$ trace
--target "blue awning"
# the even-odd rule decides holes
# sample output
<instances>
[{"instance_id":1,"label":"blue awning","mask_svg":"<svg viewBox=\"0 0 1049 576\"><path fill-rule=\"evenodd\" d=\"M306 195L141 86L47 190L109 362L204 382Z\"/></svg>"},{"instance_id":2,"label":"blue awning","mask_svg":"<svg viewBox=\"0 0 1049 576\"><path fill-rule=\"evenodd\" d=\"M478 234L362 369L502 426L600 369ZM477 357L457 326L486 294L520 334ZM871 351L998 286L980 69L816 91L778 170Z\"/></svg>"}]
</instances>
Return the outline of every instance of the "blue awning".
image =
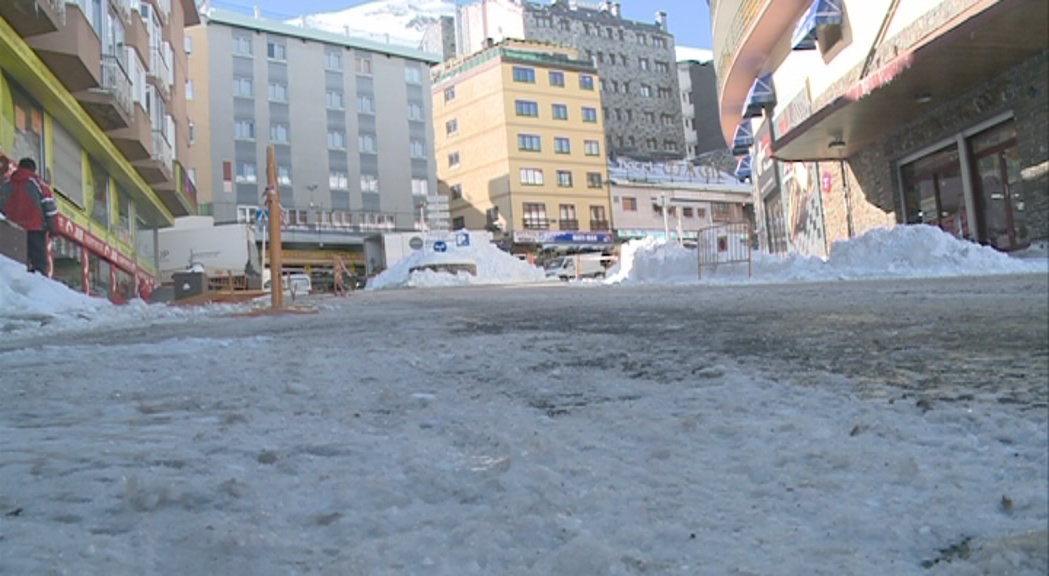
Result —
<instances>
[{"instance_id":1,"label":"blue awning","mask_svg":"<svg viewBox=\"0 0 1049 576\"><path fill-rule=\"evenodd\" d=\"M735 175L741 183L751 179L752 173L752 156L748 154L739 159L735 173Z\"/></svg>"},{"instance_id":2,"label":"blue awning","mask_svg":"<svg viewBox=\"0 0 1049 576\"><path fill-rule=\"evenodd\" d=\"M748 118L761 117L766 107L774 108L776 104L776 96L771 73L766 73L756 79L749 91L742 112L742 118Z\"/></svg>"},{"instance_id":3,"label":"blue awning","mask_svg":"<svg viewBox=\"0 0 1049 576\"><path fill-rule=\"evenodd\" d=\"M733 155L738 156L749 154L750 147L753 145L754 141L753 133L750 120L744 119L738 126L733 139L732 148Z\"/></svg>"},{"instance_id":4,"label":"blue awning","mask_svg":"<svg viewBox=\"0 0 1049 576\"><path fill-rule=\"evenodd\" d=\"M841 26L843 22L843 12L841 0L814 0L797 24L792 37L792 50L812 50L817 48L817 30L823 26Z\"/></svg>"}]
</instances>

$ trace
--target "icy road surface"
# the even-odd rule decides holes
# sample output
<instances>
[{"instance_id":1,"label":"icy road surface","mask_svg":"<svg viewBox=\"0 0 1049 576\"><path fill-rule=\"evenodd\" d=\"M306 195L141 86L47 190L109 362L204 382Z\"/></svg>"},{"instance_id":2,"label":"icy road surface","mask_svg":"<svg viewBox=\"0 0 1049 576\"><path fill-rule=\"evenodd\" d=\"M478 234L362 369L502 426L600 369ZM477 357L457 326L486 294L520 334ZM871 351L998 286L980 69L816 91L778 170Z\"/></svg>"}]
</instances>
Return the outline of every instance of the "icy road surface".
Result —
<instances>
[{"instance_id":1,"label":"icy road surface","mask_svg":"<svg viewBox=\"0 0 1049 576\"><path fill-rule=\"evenodd\" d=\"M0 574L32 574L665 575L892 575L1047 574L1049 505L1047 403L1049 380L1049 281L1043 276L735 287L601 287L557 286L356 293L345 299L318 299L319 315L248 319L221 317L135 329L0 338Z\"/></svg>"}]
</instances>

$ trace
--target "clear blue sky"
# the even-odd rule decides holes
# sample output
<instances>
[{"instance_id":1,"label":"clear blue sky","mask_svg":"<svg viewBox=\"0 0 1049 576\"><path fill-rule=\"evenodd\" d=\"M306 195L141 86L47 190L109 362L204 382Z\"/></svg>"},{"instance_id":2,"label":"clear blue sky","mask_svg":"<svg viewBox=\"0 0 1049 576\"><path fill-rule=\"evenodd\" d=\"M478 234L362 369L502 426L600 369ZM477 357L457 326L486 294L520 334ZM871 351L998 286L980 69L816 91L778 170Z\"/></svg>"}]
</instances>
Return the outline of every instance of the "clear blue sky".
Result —
<instances>
[{"instance_id":1,"label":"clear blue sky","mask_svg":"<svg viewBox=\"0 0 1049 576\"><path fill-rule=\"evenodd\" d=\"M653 21L655 12L661 10L667 12L670 31L674 34L676 43L680 45L703 48L711 48L710 26L707 2L703 0L619 0L624 17L642 21ZM213 0L212 6L247 11L257 5L267 17L284 19L311 13L336 11L369 2L367 0ZM595 5L599 0L582 0ZM471 0L460 0L465 3Z\"/></svg>"}]
</instances>

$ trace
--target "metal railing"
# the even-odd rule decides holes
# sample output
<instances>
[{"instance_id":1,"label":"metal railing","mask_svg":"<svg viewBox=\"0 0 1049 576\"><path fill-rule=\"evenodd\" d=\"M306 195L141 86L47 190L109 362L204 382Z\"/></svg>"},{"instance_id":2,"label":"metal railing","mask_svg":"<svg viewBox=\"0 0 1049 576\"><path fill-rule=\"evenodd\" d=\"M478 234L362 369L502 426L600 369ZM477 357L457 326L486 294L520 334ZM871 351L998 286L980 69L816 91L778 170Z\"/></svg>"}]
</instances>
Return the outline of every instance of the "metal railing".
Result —
<instances>
[{"instance_id":1,"label":"metal railing","mask_svg":"<svg viewBox=\"0 0 1049 576\"><path fill-rule=\"evenodd\" d=\"M590 231L610 231L610 222L607 220L590 220Z\"/></svg>"},{"instance_id":2,"label":"metal railing","mask_svg":"<svg viewBox=\"0 0 1049 576\"><path fill-rule=\"evenodd\" d=\"M98 90L112 95L120 109L130 118L132 114L132 84L121 62L115 55L103 54L101 58L101 84Z\"/></svg>"},{"instance_id":3,"label":"metal railing","mask_svg":"<svg viewBox=\"0 0 1049 576\"><path fill-rule=\"evenodd\" d=\"M60 24L64 26L66 22L66 8L67 0L47 0L47 4L51 6L59 20Z\"/></svg>"},{"instance_id":4,"label":"metal railing","mask_svg":"<svg viewBox=\"0 0 1049 576\"><path fill-rule=\"evenodd\" d=\"M161 88L165 95L169 95L171 87L173 83L173 67L167 52L164 48L164 44L151 46L150 68L147 74L159 83Z\"/></svg>"},{"instance_id":5,"label":"metal railing","mask_svg":"<svg viewBox=\"0 0 1049 576\"><path fill-rule=\"evenodd\" d=\"M579 221L576 219L562 219L559 223L560 230L565 231L575 231L579 230Z\"/></svg>"},{"instance_id":6,"label":"metal railing","mask_svg":"<svg viewBox=\"0 0 1049 576\"><path fill-rule=\"evenodd\" d=\"M153 145L152 158L170 169L173 164L174 158L173 148L164 130L158 130L154 129L152 135L152 141Z\"/></svg>"},{"instance_id":7,"label":"metal railing","mask_svg":"<svg viewBox=\"0 0 1049 576\"><path fill-rule=\"evenodd\" d=\"M698 273L701 281L704 277L704 268L709 275L717 272L718 266L739 265L746 264L748 278L752 276L752 243L753 231L750 221L743 221L710 226L700 229L697 233Z\"/></svg>"}]
</instances>

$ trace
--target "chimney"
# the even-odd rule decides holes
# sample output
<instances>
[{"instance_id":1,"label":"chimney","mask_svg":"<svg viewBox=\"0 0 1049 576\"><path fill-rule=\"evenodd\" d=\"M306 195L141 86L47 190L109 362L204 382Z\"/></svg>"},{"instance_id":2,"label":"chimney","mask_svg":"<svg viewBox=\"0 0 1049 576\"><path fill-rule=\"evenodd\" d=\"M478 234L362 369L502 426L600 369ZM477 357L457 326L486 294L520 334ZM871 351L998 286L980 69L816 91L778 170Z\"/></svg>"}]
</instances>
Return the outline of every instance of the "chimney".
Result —
<instances>
[{"instance_id":1,"label":"chimney","mask_svg":"<svg viewBox=\"0 0 1049 576\"><path fill-rule=\"evenodd\" d=\"M618 2L613 2L611 5L611 9L610 11L611 15L617 18L621 17L621 4Z\"/></svg>"},{"instance_id":2,"label":"chimney","mask_svg":"<svg viewBox=\"0 0 1049 576\"><path fill-rule=\"evenodd\" d=\"M569 3L569 8L574 11L578 9L578 0L569 0L568 5Z\"/></svg>"},{"instance_id":3,"label":"chimney","mask_svg":"<svg viewBox=\"0 0 1049 576\"><path fill-rule=\"evenodd\" d=\"M257 19L261 19L261 11L259 7L260 6L255 5L254 8L254 17Z\"/></svg>"},{"instance_id":4,"label":"chimney","mask_svg":"<svg viewBox=\"0 0 1049 576\"><path fill-rule=\"evenodd\" d=\"M655 23L661 30L666 31L667 29L667 13L664 11L657 11Z\"/></svg>"}]
</instances>

